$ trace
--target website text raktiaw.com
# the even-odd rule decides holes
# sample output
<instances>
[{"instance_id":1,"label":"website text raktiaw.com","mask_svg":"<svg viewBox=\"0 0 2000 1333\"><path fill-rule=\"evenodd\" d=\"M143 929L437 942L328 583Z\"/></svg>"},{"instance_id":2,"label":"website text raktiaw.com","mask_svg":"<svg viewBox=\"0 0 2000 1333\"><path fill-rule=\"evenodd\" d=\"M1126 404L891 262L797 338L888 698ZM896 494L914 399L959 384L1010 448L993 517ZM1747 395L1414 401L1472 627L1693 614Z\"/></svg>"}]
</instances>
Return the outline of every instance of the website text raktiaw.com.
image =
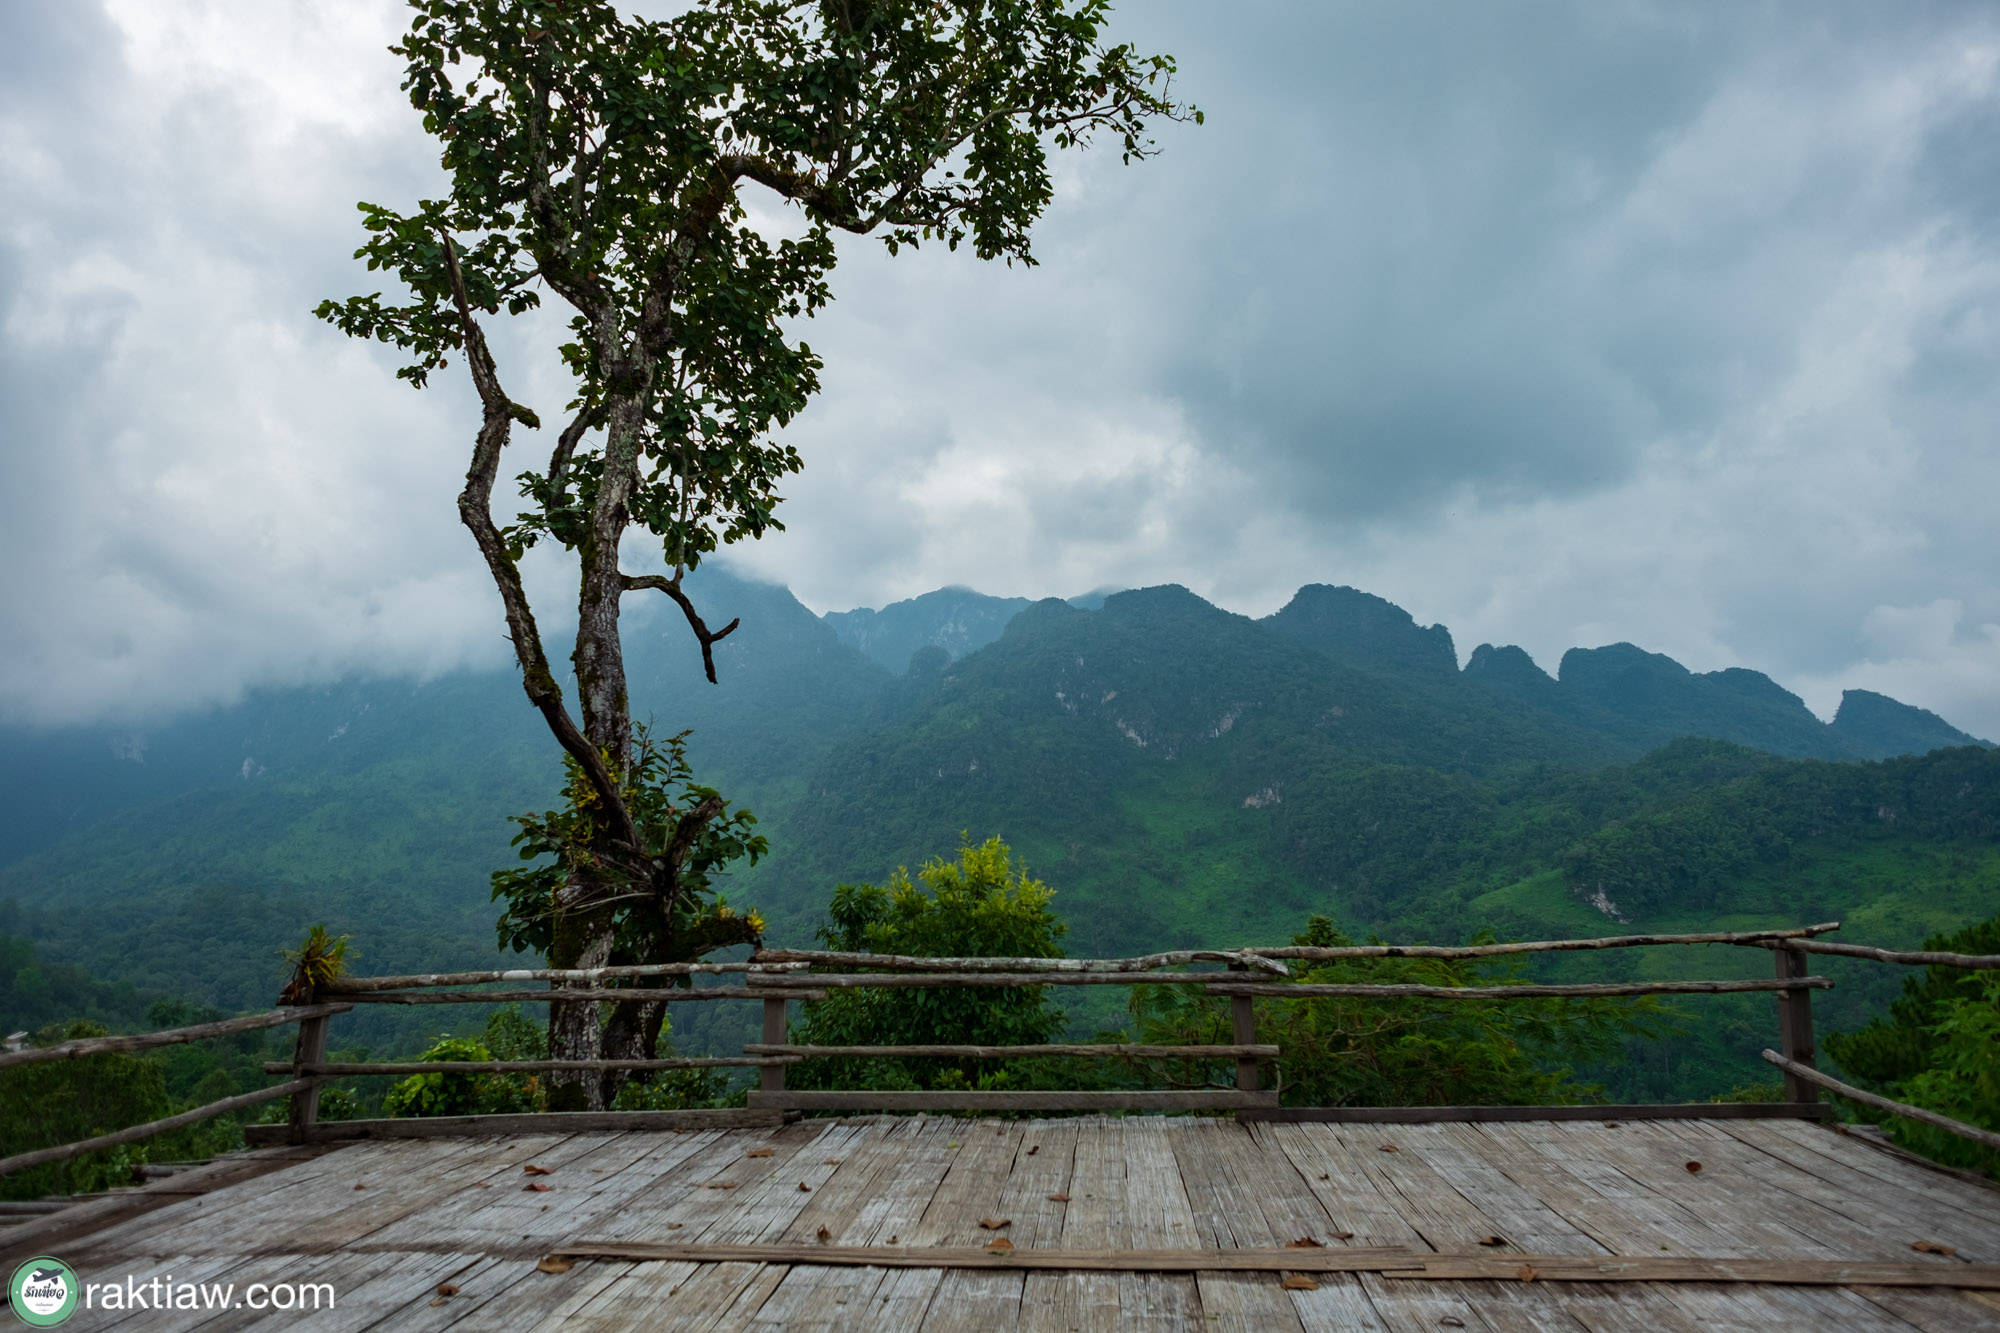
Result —
<instances>
[{"instance_id":1,"label":"website text raktiaw.com","mask_svg":"<svg viewBox=\"0 0 2000 1333\"><path fill-rule=\"evenodd\" d=\"M146 1279L126 1278L122 1281L82 1283L81 1304L84 1309L127 1310L214 1310L237 1309L287 1311L311 1311L335 1308L335 1290L329 1283L251 1283L239 1289L235 1283L176 1282L171 1276Z\"/></svg>"}]
</instances>

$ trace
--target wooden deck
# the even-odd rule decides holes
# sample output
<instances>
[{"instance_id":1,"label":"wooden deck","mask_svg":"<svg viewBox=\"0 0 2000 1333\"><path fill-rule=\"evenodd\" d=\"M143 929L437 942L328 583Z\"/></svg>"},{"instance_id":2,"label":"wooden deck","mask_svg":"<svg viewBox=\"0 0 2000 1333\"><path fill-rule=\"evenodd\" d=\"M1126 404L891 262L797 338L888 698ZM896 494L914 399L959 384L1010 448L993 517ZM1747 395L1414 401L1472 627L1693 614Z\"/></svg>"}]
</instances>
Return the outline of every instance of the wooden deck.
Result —
<instances>
[{"instance_id":1,"label":"wooden deck","mask_svg":"<svg viewBox=\"0 0 2000 1333\"><path fill-rule=\"evenodd\" d=\"M1440 1330L2000 1329L2000 1292L1954 1287L1665 1281L1441 1280L1378 1271L1313 1273L1311 1290L1272 1271L1063 1271L577 1258L564 1272L539 1271L544 1255L594 1243L977 1247L1002 1234L1019 1251L1270 1249L1308 1238L1328 1247L1457 1256L1511 1273L1526 1256L1871 1261L1942 1274L2000 1263L2000 1190L1918 1164L1859 1138L1801 1121L1534 1122L1489 1124L1241 1124L1225 1119L1134 1117L1019 1121L922 1117L798 1122L781 1128L561 1134L374 1142L250 1153L162 1185L157 1206L131 1216L142 1200L106 1201L0 1232L6 1259L53 1252L94 1280L331 1283L338 1304L317 1314L80 1311L69 1327L232 1329L258 1323L326 1330L632 1329L1227 1330Z\"/></svg>"}]
</instances>

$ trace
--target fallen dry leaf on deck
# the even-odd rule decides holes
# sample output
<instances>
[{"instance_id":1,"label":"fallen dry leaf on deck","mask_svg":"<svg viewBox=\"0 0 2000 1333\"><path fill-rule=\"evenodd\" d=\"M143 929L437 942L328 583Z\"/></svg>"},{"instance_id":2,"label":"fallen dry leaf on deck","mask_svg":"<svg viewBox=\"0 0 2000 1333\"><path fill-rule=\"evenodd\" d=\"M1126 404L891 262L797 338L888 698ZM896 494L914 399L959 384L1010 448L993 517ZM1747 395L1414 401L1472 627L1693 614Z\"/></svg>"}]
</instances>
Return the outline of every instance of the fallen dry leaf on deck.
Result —
<instances>
[{"instance_id":1,"label":"fallen dry leaf on deck","mask_svg":"<svg viewBox=\"0 0 2000 1333\"><path fill-rule=\"evenodd\" d=\"M1310 1236L1303 1236L1285 1244L1284 1249L1295 1249L1324 1248L1323 1243Z\"/></svg>"},{"instance_id":2,"label":"fallen dry leaf on deck","mask_svg":"<svg viewBox=\"0 0 2000 1333\"><path fill-rule=\"evenodd\" d=\"M1911 1243L1910 1249L1918 1252L1935 1254L1946 1257L1955 1257L1955 1251L1953 1247L1926 1240Z\"/></svg>"},{"instance_id":3,"label":"fallen dry leaf on deck","mask_svg":"<svg viewBox=\"0 0 2000 1333\"><path fill-rule=\"evenodd\" d=\"M1394 1144L1384 1144L1379 1146L1379 1151L1388 1152L1400 1152L1398 1146Z\"/></svg>"},{"instance_id":4,"label":"fallen dry leaf on deck","mask_svg":"<svg viewBox=\"0 0 2000 1333\"><path fill-rule=\"evenodd\" d=\"M987 1251L1000 1254L1012 1253L1014 1246L1006 1237L1000 1237L983 1247Z\"/></svg>"},{"instance_id":5,"label":"fallen dry leaf on deck","mask_svg":"<svg viewBox=\"0 0 2000 1333\"><path fill-rule=\"evenodd\" d=\"M525 1192L548 1192L553 1188L546 1184L538 1182L530 1182L523 1187Z\"/></svg>"},{"instance_id":6,"label":"fallen dry leaf on deck","mask_svg":"<svg viewBox=\"0 0 2000 1333\"><path fill-rule=\"evenodd\" d=\"M810 1192L811 1187L803 1181L798 1183L797 1188L799 1192Z\"/></svg>"},{"instance_id":7,"label":"fallen dry leaf on deck","mask_svg":"<svg viewBox=\"0 0 2000 1333\"><path fill-rule=\"evenodd\" d=\"M523 1173L532 1176L539 1176L553 1174L553 1169L542 1168L537 1165L531 1164L523 1166Z\"/></svg>"},{"instance_id":8,"label":"fallen dry leaf on deck","mask_svg":"<svg viewBox=\"0 0 2000 1333\"><path fill-rule=\"evenodd\" d=\"M547 1255L537 1264L537 1270L544 1273L557 1274L565 1273L574 1267L574 1260L566 1256L558 1255Z\"/></svg>"},{"instance_id":9,"label":"fallen dry leaf on deck","mask_svg":"<svg viewBox=\"0 0 2000 1333\"><path fill-rule=\"evenodd\" d=\"M744 1155L749 1158L767 1158L775 1156L775 1150L770 1148L751 1149Z\"/></svg>"},{"instance_id":10,"label":"fallen dry leaf on deck","mask_svg":"<svg viewBox=\"0 0 2000 1333\"><path fill-rule=\"evenodd\" d=\"M1067 1193L1059 1192L1048 1194L1047 1198L1051 1201L1060 1202L1070 1202L1070 1197Z\"/></svg>"},{"instance_id":11,"label":"fallen dry leaf on deck","mask_svg":"<svg viewBox=\"0 0 2000 1333\"><path fill-rule=\"evenodd\" d=\"M831 1238L831 1233L829 1228L822 1224L818 1229L816 1235L819 1242L824 1243L828 1242Z\"/></svg>"},{"instance_id":12,"label":"fallen dry leaf on deck","mask_svg":"<svg viewBox=\"0 0 2000 1333\"><path fill-rule=\"evenodd\" d=\"M821 1164L831 1166L836 1166L840 1164L840 1159L827 1159Z\"/></svg>"},{"instance_id":13,"label":"fallen dry leaf on deck","mask_svg":"<svg viewBox=\"0 0 2000 1333\"><path fill-rule=\"evenodd\" d=\"M362 1183L357 1183L352 1187L356 1190L362 1190L368 1187Z\"/></svg>"},{"instance_id":14,"label":"fallen dry leaf on deck","mask_svg":"<svg viewBox=\"0 0 2000 1333\"><path fill-rule=\"evenodd\" d=\"M667 1222L664 1227L670 1230L683 1228L685 1224L678 1222Z\"/></svg>"},{"instance_id":15,"label":"fallen dry leaf on deck","mask_svg":"<svg viewBox=\"0 0 2000 1333\"><path fill-rule=\"evenodd\" d=\"M1538 1276L1537 1270L1531 1265L1523 1263L1517 1271L1517 1276L1522 1283L1529 1283L1535 1281Z\"/></svg>"},{"instance_id":16,"label":"fallen dry leaf on deck","mask_svg":"<svg viewBox=\"0 0 2000 1333\"><path fill-rule=\"evenodd\" d=\"M1505 1246L1507 1243L1503 1237L1496 1235L1490 1235L1478 1241L1481 1246L1492 1247Z\"/></svg>"},{"instance_id":17,"label":"fallen dry leaf on deck","mask_svg":"<svg viewBox=\"0 0 2000 1333\"><path fill-rule=\"evenodd\" d=\"M437 1295L441 1297L449 1297L457 1294L461 1289L457 1286L448 1282L439 1284L435 1289Z\"/></svg>"},{"instance_id":18,"label":"fallen dry leaf on deck","mask_svg":"<svg viewBox=\"0 0 2000 1333\"><path fill-rule=\"evenodd\" d=\"M1697 1174L1703 1169L1702 1164L1698 1161L1691 1160L1685 1163L1685 1168L1689 1174Z\"/></svg>"},{"instance_id":19,"label":"fallen dry leaf on deck","mask_svg":"<svg viewBox=\"0 0 2000 1333\"><path fill-rule=\"evenodd\" d=\"M1012 1225L1011 1219L1000 1219L986 1218L978 1222L981 1229L998 1230Z\"/></svg>"},{"instance_id":20,"label":"fallen dry leaf on deck","mask_svg":"<svg viewBox=\"0 0 2000 1333\"><path fill-rule=\"evenodd\" d=\"M1288 1273L1282 1278L1281 1287L1286 1290L1310 1291L1319 1289L1319 1283L1311 1277L1301 1273Z\"/></svg>"},{"instance_id":21,"label":"fallen dry leaf on deck","mask_svg":"<svg viewBox=\"0 0 2000 1333\"><path fill-rule=\"evenodd\" d=\"M1465 1327L1464 1321L1456 1316L1446 1315L1437 1320L1440 1326L1458 1328Z\"/></svg>"},{"instance_id":22,"label":"fallen dry leaf on deck","mask_svg":"<svg viewBox=\"0 0 2000 1333\"><path fill-rule=\"evenodd\" d=\"M447 1303L446 1299L442 1297L438 1297L430 1300L429 1305L433 1307L442 1306Z\"/></svg>"}]
</instances>

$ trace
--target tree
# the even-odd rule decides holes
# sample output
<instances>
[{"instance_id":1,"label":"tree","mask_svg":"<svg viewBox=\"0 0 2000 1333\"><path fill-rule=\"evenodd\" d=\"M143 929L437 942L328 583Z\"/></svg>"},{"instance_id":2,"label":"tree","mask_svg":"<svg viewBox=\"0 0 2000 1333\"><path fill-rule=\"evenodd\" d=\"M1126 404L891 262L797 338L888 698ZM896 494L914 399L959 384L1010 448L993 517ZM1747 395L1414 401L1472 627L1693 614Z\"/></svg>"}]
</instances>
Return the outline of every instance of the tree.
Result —
<instances>
[{"instance_id":1,"label":"tree","mask_svg":"<svg viewBox=\"0 0 2000 1333\"><path fill-rule=\"evenodd\" d=\"M527 694L590 789L588 855L574 858L552 905L551 964L599 966L615 949L609 903L630 892L654 895L676 919L673 848L649 842L627 805L633 733L618 625L624 593L657 590L680 607L714 680L713 646L737 625L712 630L682 588L682 577L719 546L777 528L778 485L802 460L774 437L818 388L819 358L787 326L828 302L836 231L880 237L892 253L930 241L1011 262L1032 262L1028 233L1052 197L1048 154L1108 134L1128 160L1149 156L1148 119L1197 115L1168 99L1173 60L1103 41L1107 0L705 0L665 21L624 18L605 0L411 0L404 89L441 147L450 192L407 211L361 204L368 240L356 256L402 280L410 299L385 303L380 292L322 304L317 313L351 335L391 342L409 358L398 374L417 386L462 351L483 408L459 509L499 591ZM508 396L480 317L534 311L547 291L569 308L568 336L557 352L575 387L546 466L519 474L524 509L509 526L494 521L490 501L514 424L539 429L539 414ZM581 718L570 715L518 571L525 552L547 540L578 558L578 625L572 657ZM549 1048L556 1058L597 1055L600 1031L594 1005L554 1005ZM749 223L743 192L755 189L792 208L798 234L771 239ZM635 526L658 541L667 573L630 573L620 564L624 538Z\"/></svg>"},{"instance_id":2,"label":"tree","mask_svg":"<svg viewBox=\"0 0 2000 1333\"><path fill-rule=\"evenodd\" d=\"M1050 908L1053 891L1013 865L1009 848L997 837L977 846L963 845L954 861L936 857L920 869L917 883L900 867L886 885L839 885L819 937L838 951L954 957L1060 957L1065 926ZM1049 1042L1061 1033L1067 1021L1041 986L946 989L854 989L831 992L826 1000L807 1004L793 1040L807 1045L1029 1045ZM913 1088L1004 1085L1010 1074L1003 1068L965 1068L967 1062L925 1059L840 1060L811 1060L795 1068L796 1086Z\"/></svg>"}]
</instances>

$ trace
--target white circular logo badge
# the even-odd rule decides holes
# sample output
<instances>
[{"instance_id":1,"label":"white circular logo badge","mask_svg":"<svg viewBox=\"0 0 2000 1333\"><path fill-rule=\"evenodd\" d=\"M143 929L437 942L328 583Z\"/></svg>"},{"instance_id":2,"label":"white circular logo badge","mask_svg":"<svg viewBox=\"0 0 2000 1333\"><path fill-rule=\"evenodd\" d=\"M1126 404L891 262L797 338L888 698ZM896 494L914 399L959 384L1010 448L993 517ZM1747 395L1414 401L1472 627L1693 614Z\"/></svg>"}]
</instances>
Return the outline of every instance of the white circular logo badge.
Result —
<instances>
[{"instance_id":1,"label":"white circular logo badge","mask_svg":"<svg viewBox=\"0 0 2000 1333\"><path fill-rule=\"evenodd\" d=\"M8 1288L9 1302L16 1316L31 1327L53 1327L64 1323L77 1308L80 1283L73 1269L61 1260L48 1256L38 1256L22 1264L14 1271Z\"/></svg>"}]
</instances>

